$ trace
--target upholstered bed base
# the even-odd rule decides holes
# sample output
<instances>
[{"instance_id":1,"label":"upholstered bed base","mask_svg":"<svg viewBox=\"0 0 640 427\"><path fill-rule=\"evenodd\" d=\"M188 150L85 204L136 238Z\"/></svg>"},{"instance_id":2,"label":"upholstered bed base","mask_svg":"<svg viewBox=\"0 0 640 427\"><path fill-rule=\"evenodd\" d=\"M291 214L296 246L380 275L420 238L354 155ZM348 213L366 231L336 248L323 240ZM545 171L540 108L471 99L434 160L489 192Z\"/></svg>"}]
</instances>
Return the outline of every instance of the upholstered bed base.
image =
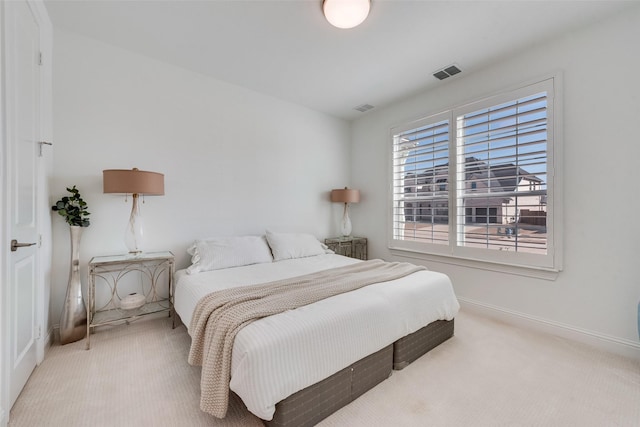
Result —
<instances>
[{"instance_id":1,"label":"upholstered bed base","mask_svg":"<svg viewBox=\"0 0 640 427\"><path fill-rule=\"evenodd\" d=\"M400 370L441 343L453 336L454 328L454 320L448 321L441 320L433 322L412 334L402 338L381 350L360 360L327 378L292 395L277 404L274 416L271 421L263 421L268 427L293 427L312 426L349 403L389 377L393 369Z\"/></svg>"},{"instance_id":2,"label":"upholstered bed base","mask_svg":"<svg viewBox=\"0 0 640 427\"><path fill-rule=\"evenodd\" d=\"M438 320L424 327L417 331L394 342L393 365L393 370L401 370L420 357L454 335L454 320L448 321L442 320Z\"/></svg>"},{"instance_id":3,"label":"upholstered bed base","mask_svg":"<svg viewBox=\"0 0 640 427\"><path fill-rule=\"evenodd\" d=\"M273 420L263 422L270 427L280 427L293 426L300 427L313 426L331 414L349 403L391 375L393 355L393 345L390 345L381 350L360 360L327 378L292 395L277 404Z\"/></svg>"}]
</instances>

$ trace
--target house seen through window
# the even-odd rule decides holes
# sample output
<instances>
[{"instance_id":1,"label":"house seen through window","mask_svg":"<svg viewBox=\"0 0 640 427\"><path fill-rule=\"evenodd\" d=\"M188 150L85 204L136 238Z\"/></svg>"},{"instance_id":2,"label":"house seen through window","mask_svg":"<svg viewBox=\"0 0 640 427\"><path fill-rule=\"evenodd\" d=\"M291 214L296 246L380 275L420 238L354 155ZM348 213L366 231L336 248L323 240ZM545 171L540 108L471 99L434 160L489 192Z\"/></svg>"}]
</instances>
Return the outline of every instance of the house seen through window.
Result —
<instances>
[{"instance_id":1,"label":"house seen through window","mask_svg":"<svg viewBox=\"0 0 640 427\"><path fill-rule=\"evenodd\" d=\"M469 104L393 129L392 214L390 248L545 268L557 268L554 262L553 207L548 196L553 192L554 175L550 172L554 154L554 78L504 94Z\"/></svg>"}]
</instances>

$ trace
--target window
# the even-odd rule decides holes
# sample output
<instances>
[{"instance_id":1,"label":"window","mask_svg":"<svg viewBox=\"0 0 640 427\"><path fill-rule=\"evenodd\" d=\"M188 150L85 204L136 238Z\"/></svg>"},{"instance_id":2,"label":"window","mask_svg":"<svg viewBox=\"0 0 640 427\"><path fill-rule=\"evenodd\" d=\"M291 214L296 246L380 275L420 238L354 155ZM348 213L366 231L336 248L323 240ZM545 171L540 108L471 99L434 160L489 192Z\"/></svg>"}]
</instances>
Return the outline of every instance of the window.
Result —
<instances>
[{"instance_id":1,"label":"window","mask_svg":"<svg viewBox=\"0 0 640 427\"><path fill-rule=\"evenodd\" d=\"M559 269L559 254L555 254L557 237L554 233L554 215L559 216L559 210L552 203L554 191L554 153L559 151L558 141L554 136L554 85L556 77L500 95L475 102L392 129L392 206L390 248L484 261L546 269Z\"/></svg>"}]
</instances>

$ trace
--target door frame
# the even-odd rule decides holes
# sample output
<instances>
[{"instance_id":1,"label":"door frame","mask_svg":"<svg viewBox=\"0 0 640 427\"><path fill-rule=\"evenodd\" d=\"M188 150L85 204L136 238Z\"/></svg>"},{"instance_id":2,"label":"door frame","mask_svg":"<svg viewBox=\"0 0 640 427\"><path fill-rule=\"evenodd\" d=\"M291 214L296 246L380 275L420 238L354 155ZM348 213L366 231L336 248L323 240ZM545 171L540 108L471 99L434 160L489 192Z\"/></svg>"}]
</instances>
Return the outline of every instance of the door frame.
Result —
<instances>
[{"instance_id":1,"label":"door frame","mask_svg":"<svg viewBox=\"0 0 640 427\"><path fill-rule=\"evenodd\" d=\"M10 303L7 294L10 230L8 219L8 177L10 161L7 157L7 137L6 130L7 116L11 113L7 110L6 99L6 34L0 32L0 128L0 187L3 191L0 197L0 310L0 393L0 427L7 426L9 417L9 371L10 367L9 314ZM51 147L43 147L42 155L37 163L37 177L38 231L41 242L37 251L38 261L36 315L36 323L40 332L36 341L36 355L38 365L43 361L46 348L51 343L51 327L49 319L50 278L52 246L51 239L51 218L49 210L49 178L52 174L53 164L53 155ZM40 75L40 140L52 142L52 72L53 38L52 25L42 0L23 0L28 4L40 30L40 48L42 55L42 63ZM4 24L6 17L5 1L0 3L0 21Z\"/></svg>"}]
</instances>

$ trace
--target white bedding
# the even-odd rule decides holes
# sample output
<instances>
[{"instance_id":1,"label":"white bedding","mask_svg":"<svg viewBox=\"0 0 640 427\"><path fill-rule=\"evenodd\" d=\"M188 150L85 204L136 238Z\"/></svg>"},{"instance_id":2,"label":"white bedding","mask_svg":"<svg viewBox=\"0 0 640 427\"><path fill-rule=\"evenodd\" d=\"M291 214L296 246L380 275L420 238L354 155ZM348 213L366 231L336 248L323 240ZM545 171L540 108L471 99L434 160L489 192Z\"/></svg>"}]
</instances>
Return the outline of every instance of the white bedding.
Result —
<instances>
[{"instance_id":1,"label":"white bedding","mask_svg":"<svg viewBox=\"0 0 640 427\"><path fill-rule=\"evenodd\" d=\"M327 377L352 363L437 320L452 320L460 309L449 279L445 274L428 271L421 271L401 279L372 285L361 289L332 297L313 304L255 321L244 328L237 335L233 350L230 389L240 396L249 410L257 416L266 420L272 419L276 402ZM189 325L195 307L200 298L216 290L267 282L310 273L361 261L337 255L326 254L310 257L204 272L188 276L184 270L177 272L173 306L185 325Z\"/></svg>"}]
</instances>

